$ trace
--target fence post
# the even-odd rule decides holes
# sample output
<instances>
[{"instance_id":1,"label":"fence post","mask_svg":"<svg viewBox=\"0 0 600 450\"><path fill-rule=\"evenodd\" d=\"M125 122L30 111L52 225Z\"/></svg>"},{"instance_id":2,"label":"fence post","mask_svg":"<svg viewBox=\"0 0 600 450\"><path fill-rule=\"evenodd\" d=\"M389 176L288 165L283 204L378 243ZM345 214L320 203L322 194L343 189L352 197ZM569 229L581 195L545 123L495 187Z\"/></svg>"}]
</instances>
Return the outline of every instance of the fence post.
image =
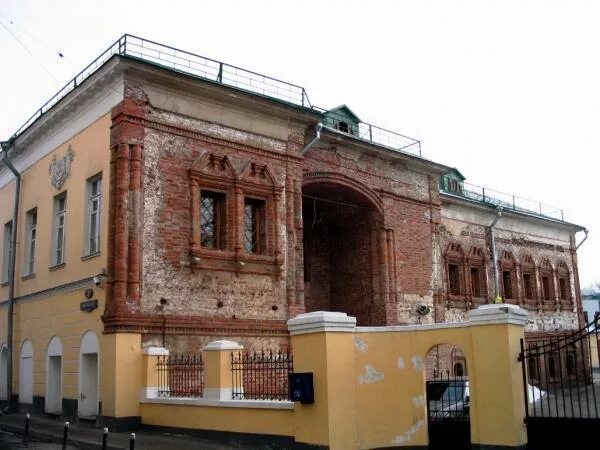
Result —
<instances>
[{"instance_id":1,"label":"fence post","mask_svg":"<svg viewBox=\"0 0 600 450\"><path fill-rule=\"evenodd\" d=\"M503 304L482 305L469 313L469 324L471 329L472 357L469 363L469 377L471 397L470 407L471 435L472 443L481 448L524 448L527 439L524 421L525 413L525 404L522 367L518 359L520 351L520 340L524 338L524 330L528 320L526 311L515 305Z\"/></svg>"},{"instance_id":2,"label":"fence post","mask_svg":"<svg viewBox=\"0 0 600 450\"><path fill-rule=\"evenodd\" d=\"M159 374L157 368L159 357L169 355L169 350L161 347L149 347L142 350L143 359L142 363L142 367L144 379L142 388L145 393L145 399L158 398L159 384ZM161 376L163 376L164 380L168 380L168 373L164 372ZM167 387L169 386L163 386L163 389ZM169 370L166 367L165 370Z\"/></svg>"},{"instance_id":3,"label":"fence post","mask_svg":"<svg viewBox=\"0 0 600 450\"><path fill-rule=\"evenodd\" d=\"M344 313L319 311L300 315L287 321L291 337L291 344L293 351L294 373L309 372L313 374L314 392L314 404L295 404L295 442L325 446L333 450L347 450L359 448L357 399L356 394L356 378L353 371L355 361L354 338L356 319Z\"/></svg>"},{"instance_id":4,"label":"fence post","mask_svg":"<svg viewBox=\"0 0 600 450\"><path fill-rule=\"evenodd\" d=\"M209 342L204 348L203 351L205 385L203 397L209 399L228 400L232 400L232 391L233 385L232 381L231 360L231 353L242 351L244 347L233 341L221 340Z\"/></svg>"}]
</instances>

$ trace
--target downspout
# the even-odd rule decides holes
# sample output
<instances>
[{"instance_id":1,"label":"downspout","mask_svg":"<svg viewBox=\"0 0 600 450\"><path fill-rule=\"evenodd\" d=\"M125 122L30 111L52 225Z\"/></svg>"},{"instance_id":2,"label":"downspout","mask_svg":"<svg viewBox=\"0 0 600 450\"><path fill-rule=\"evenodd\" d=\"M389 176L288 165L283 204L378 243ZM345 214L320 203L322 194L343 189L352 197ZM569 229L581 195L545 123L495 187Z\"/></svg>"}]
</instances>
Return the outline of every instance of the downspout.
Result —
<instances>
[{"instance_id":1,"label":"downspout","mask_svg":"<svg viewBox=\"0 0 600 450\"><path fill-rule=\"evenodd\" d=\"M13 321L15 282L16 249L18 222L18 216L21 182L21 173L17 171L13 164L8 158L8 150L10 146L10 142L2 142L1 145L4 162L14 175L16 180L12 226L11 247L11 257L9 263L9 284L7 322L7 388L9 411L13 410L12 406L13 370Z\"/></svg>"},{"instance_id":2,"label":"downspout","mask_svg":"<svg viewBox=\"0 0 600 450\"><path fill-rule=\"evenodd\" d=\"M590 231L584 228L583 232L584 230L585 235L582 241L576 246L575 250L577 251L582 244L587 240L589 232Z\"/></svg>"},{"instance_id":3,"label":"downspout","mask_svg":"<svg viewBox=\"0 0 600 450\"><path fill-rule=\"evenodd\" d=\"M305 155L308 150L320 139L321 135L321 131L323 127L323 124L319 122L315 126L315 136L302 150L302 155Z\"/></svg>"},{"instance_id":4,"label":"downspout","mask_svg":"<svg viewBox=\"0 0 600 450\"><path fill-rule=\"evenodd\" d=\"M490 227L491 244L493 264L494 274L494 290L495 294L494 296L494 300L499 297L499 283L498 264L498 260L496 252L495 238L494 227L500 218L502 214L503 207L497 207L497 215L491 224Z\"/></svg>"}]
</instances>

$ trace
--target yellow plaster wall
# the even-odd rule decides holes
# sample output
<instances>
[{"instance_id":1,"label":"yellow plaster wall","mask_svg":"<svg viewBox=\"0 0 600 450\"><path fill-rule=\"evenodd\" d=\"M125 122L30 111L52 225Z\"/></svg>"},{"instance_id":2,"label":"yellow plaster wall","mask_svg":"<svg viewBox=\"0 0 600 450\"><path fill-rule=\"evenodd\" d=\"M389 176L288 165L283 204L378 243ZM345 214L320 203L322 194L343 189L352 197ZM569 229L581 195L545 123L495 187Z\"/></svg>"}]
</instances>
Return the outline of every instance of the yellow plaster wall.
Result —
<instances>
[{"instance_id":1,"label":"yellow plaster wall","mask_svg":"<svg viewBox=\"0 0 600 450\"><path fill-rule=\"evenodd\" d=\"M110 114L107 114L23 171L17 235L15 298L37 293L96 275L106 267L110 149ZM45 396L46 362L47 345L53 336L59 336L63 347L63 397L76 399L79 392L79 349L82 336L88 330L94 331L100 340L102 329L101 314L104 308L104 290L91 283L87 286L63 292L50 292L44 296L19 301L15 304L13 353L14 357L13 373L14 383L13 392L17 393L19 389L19 363L21 347L25 340L31 340L34 350L34 396ZM86 179L102 172L101 237L101 251L97 256L83 260L85 247ZM67 190L65 266L54 270L49 270L51 254L51 238L53 218L53 200L56 195ZM26 212L37 207L37 231L34 270L35 276L23 280L25 244ZM60 160L65 154L70 144L74 155L69 176L59 191L51 184L49 169L53 156ZM12 219L15 181L12 181L0 189L0 231L3 235L3 225ZM0 345L6 341L8 285L0 287ZM85 300L84 291L88 286L94 290L93 299L98 299L98 308L90 313L80 311L80 303ZM0 256L3 251L3 236L0 236ZM99 356L102 365L102 347Z\"/></svg>"},{"instance_id":2,"label":"yellow plaster wall","mask_svg":"<svg viewBox=\"0 0 600 450\"><path fill-rule=\"evenodd\" d=\"M519 352L518 342L523 333L523 327L508 325L490 325L473 327L421 330L413 332L379 332L355 334L355 367L358 420L359 448L373 448L397 445L428 445L424 363L427 352L438 344L447 343L458 346L465 354L469 376L471 400L471 442L499 445L517 446L525 442L523 394L522 389L512 389L521 379L521 367L516 358ZM480 415L484 412L493 414L493 420L487 419L480 424Z\"/></svg>"},{"instance_id":3,"label":"yellow plaster wall","mask_svg":"<svg viewBox=\"0 0 600 450\"><path fill-rule=\"evenodd\" d=\"M290 410L228 407L219 407L176 405L156 404L145 403L140 405L142 423L149 425L158 425L162 426L247 433L276 435L283 436L294 436L294 411Z\"/></svg>"},{"instance_id":4,"label":"yellow plaster wall","mask_svg":"<svg viewBox=\"0 0 600 450\"><path fill-rule=\"evenodd\" d=\"M77 280L96 274L106 267L107 230L108 220L108 186L110 158L110 115L107 114L51 152L22 173L16 260L16 297L20 296ZM101 251L98 257L81 261L84 254L84 235L86 208L86 179L102 172ZM53 219L53 197L67 190L65 267L50 272L51 260L51 238ZM26 212L37 206L37 227L36 250L34 269L35 277L23 280L24 266ZM74 155L69 176L59 190L52 186L49 169L53 156L60 160L65 154L70 144ZM12 211L14 200L14 181L12 181L0 190L0 222L3 234L3 225L12 219ZM0 287L0 300L6 300L8 296L8 286ZM4 244L0 238L0 248Z\"/></svg>"},{"instance_id":5,"label":"yellow plaster wall","mask_svg":"<svg viewBox=\"0 0 600 450\"><path fill-rule=\"evenodd\" d=\"M21 346L25 340L31 340L34 351L34 396L45 396L46 372L46 355L49 342L54 335L59 337L63 347L63 398L77 399L79 392L79 353L81 340L85 332L89 330L95 332L99 339L102 332L101 314L104 308L104 291L94 287L95 298L99 300L99 307L91 313L80 311L80 302L85 300L83 289L56 295L42 299L25 302L20 302L15 305L14 328L14 363L13 368L14 392L19 393L20 358ZM1 341L6 342L6 308L2 308L1 321L2 330ZM100 348L99 363L102 364L102 348Z\"/></svg>"},{"instance_id":6,"label":"yellow plaster wall","mask_svg":"<svg viewBox=\"0 0 600 450\"><path fill-rule=\"evenodd\" d=\"M103 415L113 417L128 417L140 415L139 406L140 391L145 380L142 363L143 359L141 352L141 335L132 333L116 333L101 336L101 345L103 352L103 363L101 367L100 381L101 386Z\"/></svg>"}]
</instances>

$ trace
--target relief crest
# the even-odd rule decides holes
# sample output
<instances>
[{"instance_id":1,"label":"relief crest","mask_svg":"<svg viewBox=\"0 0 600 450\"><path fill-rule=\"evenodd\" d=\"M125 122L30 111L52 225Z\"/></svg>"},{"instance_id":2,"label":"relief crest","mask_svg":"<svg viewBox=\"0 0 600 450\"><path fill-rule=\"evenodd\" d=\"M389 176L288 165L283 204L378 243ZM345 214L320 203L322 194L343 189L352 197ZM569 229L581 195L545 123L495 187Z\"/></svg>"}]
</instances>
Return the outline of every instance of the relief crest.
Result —
<instances>
[{"instance_id":1,"label":"relief crest","mask_svg":"<svg viewBox=\"0 0 600 450\"><path fill-rule=\"evenodd\" d=\"M72 150L71 145L69 145L66 154L62 158L58 159L54 154L49 168L49 172L51 177L51 183L56 189L60 189L70 174L70 169L71 163L74 158L74 154Z\"/></svg>"}]
</instances>

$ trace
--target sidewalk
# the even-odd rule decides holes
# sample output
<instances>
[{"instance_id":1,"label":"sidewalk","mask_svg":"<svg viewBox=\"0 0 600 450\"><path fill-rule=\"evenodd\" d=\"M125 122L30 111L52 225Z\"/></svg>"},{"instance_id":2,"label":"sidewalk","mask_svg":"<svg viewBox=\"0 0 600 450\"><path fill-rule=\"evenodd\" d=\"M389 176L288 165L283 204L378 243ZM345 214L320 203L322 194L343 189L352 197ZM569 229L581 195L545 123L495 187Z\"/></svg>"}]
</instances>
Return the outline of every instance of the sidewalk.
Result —
<instances>
[{"instance_id":1,"label":"sidewalk","mask_svg":"<svg viewBox=\"0 0 600 450\"><path fill-rule=\"evenodd\" d=\"M268 444L249 445L238 442L234 444L226 444L200 437L158 432L146 430L138 430L135 434L135 450L158 450L162 449L177 450L235 450L275 449L279 448ZM64 422L31 415L29 437L31 442L28 448L32 450L37 448L42 449L61 448L63 436ZM102 446L102 439L103 429L70 424L68 442L70 450L100 450ZM0 430L18 434L21 442L25 426L25 415L21 413L0 416ZM128 450L130 446L130 433L109 432L107 450ZM26 448L21 444L10 448ZM52 445L46 443L57 443ZM38 444L40 442L47 444Z\"/></svg>"}]
</instances>

